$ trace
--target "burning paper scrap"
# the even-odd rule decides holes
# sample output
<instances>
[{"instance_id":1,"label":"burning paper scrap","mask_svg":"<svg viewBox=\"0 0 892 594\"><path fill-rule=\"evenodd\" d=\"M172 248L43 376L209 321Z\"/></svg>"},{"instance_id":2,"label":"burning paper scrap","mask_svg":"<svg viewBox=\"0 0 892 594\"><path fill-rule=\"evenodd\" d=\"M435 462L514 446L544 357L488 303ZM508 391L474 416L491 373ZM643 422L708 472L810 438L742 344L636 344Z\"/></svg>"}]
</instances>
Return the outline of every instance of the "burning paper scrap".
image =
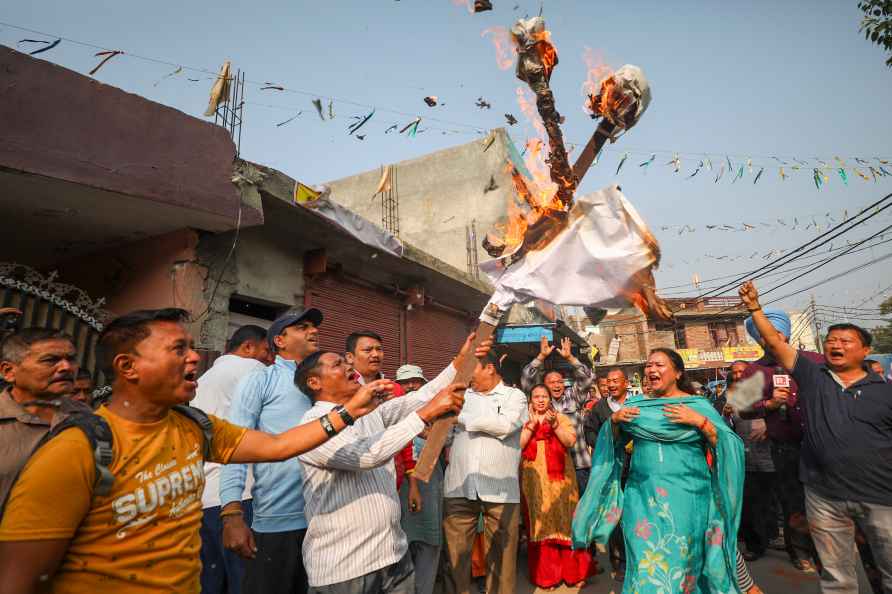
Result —
<instances>
[{"instance_id":1,"label":"burning paper scrap","mask_svg":"<svg viewBox=\"0 0 892 594\"><path fill-rule=\"evenodd\" d=\"M737 413L751 409L754 404L762 399L765 382L764 376L760 373L757 373L748 378L735 383L727 394L727 404L731 406Z\"/></svg>"},{"instance_id":2,"label":"burning paper scrap","mask_svg":"<svg viewBox=\"0 0 892 594\"><path fill-rule=\"evenodd\" d=\"M490 109L492 105L488 102L481 96L482 97L478 97L477 101L475 103L476 106L481 109Z\"/></svg>"},{"instance_id":3,"label":"burning paper scrap","mask_svg":"<svg viewBox=\"0 0 892 594\"><path fill-rule=\"evenodd\" d=\"M438 97L436 96L427 96L422 100L430 107L435 107L438 103Z\"/></svg>"},{"instance_id":4,"label":"burning paper scrap","mask_svg":"<svg viewBox=\"0 0 892 594\"><path fill-rule=\"evenodd\" d=\"M648 107L652 99L650 85L641 68L633 65L624 65L615 72L603 79L597 95L590 95L586 107L592 118L602 117L613 125L622 129L628 129L635 125Z\"/></svg>"},{"instance_id":5,"label":"burning paper scrap","mask_svg":"<svg viewBox=\"0 0 892 594\"><path fill-rule=\"evenodd\" d=\"M527 244L518 246L511 252L479 266L497 288L490 302L503 311L513 303L521 303L539 298L554 304L605 307L622 307L630 302L644 311L649 311L660 317L671 317L671 313L655 294L652 271L659 264L660 254L658 244L642 219L615 185L577 199L563 223L555 219L556 233L538 245Z\"/></svg>"},{"instance_id":6,"label":"burning paper scrap","mask_svg":"<svg viewBox=\"0 0 892 594\"><path fill-rule=\"evenodd\" d=\"M208 106L203 115L210 116L214 114L221 103L226 103L229 99L229 89L231 80L230 71L231 65L227 59L221 67L220 71L211 90Z\"/></svg>"},{"instance_id":7,"label":"burning paper scrap","mask_svg":"<svg viewBox=\"0 0 892 594\"><path fill-rule=\"evenodd\" d=\"M518 123L518 121L514 115L510 113L506 113L505 116L507 123L512 126Z\"/></svg>"},{"instance_id":8,"label":"burning paper scrap","mask_svg":"<svg viewBox=\"0 0 892 594\"><path fill-rule=\"evenodd\" d=\"M490 0L475 0L473 8L474 13L476 13L493 10L492 4Z\"/></svg>"}]
</instances>

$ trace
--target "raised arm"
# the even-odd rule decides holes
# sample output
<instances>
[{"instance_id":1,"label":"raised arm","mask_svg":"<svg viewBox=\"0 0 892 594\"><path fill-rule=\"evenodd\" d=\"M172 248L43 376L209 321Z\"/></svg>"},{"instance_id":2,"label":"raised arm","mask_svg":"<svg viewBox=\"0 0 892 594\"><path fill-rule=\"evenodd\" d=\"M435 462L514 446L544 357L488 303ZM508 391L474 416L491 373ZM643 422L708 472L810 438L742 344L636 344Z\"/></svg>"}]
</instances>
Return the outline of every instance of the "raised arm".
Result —
<instances>
[{"instance_id":1,"label":"raised arm","mask_svg":"<svg viewBox=\"0 0 892 594\"><path fill-rule=\"evenodd\" d=\"M566 337L561 340L561 347L559 352L564 359L573 367L574 383L571 393L579 405L584 404L589 398L589 391L592 385L595 381L595 375L589 367L580 361L572 352L572 343L570 339Z\"/></svg>"},{"instance_id":2,"label":"raised arm","mask_svg":"<svg viewBox=\"0 0 892 594\"><path fill-rule=\"evenodd\" d=\"M302 454L319 446L330 439L318 419L314 419L280 434L273 435L257 431L249 430L233 454L230 462L272 462L284 460ZM377 380L360 388L356 393L344 406L349 415L356 419L374 410L377 405L376 393L391 391L393 383L389 380ZM326 415L336 431L340 432L347 426L338 412L332 411Z\"/></svg>"},{"instance_id":3,"label":"raised arm","mask_svg":"<svg viewBox=\"0 0 892 594\"><path fill-rule=\"evenodd\" d=\"M543 336L540 339L540 352L532 361L523 368L521 376L521 388L525 393L529 393L535 385L541 383L542 379L542 366L549 355L553 352L555 347L549 344L547 337Z\"/></svg>"},{"instance_id":4,"label":"raised arm","mask_svg":"<svg viewBox=\"0 0 892 594\"><path fill-rule=\"evenodd\" d=\"M226 419L234 424L253 430L257 428L263 400L262 395L266 375L259 370L245 376L238 384L227 414ZM220 494L221 504L225 507L228 503L241 501L245 485L247 473L247 466L243 464L229 464L221 469L220 480Z\"/></svg>"},{"instance_id":5,"label":"raised arm","mask_svg":"<svg viewBox=\"0 0 892 594\"><path fill-rule=\"evenodd\" d=\"M353 471L375 468L389 462L397 452L424 430L426 424L444 414L460 411L464 398L464 386L454 384L439 393L417 411L408 415L404 419L381 432L368 437L358 437L355 431L348 431L336 436L326 443L300 456L302 462L310 465L326 468Z\"/></svg>"},{"instance_id":6,"label":"raised arm","mask_svg":"<svg viewBox=\"0 0 892 594\"><path fill-rule=\"evenodd\" d=\"M751 314L756 328L761 336L765 348L782 367L791 372L796 363L797 351L785 341L783 337L773 326L764 313L758 299L758 293L752 281L747 281L740 287L739 294L740 298Z\"/></svg>"}]
</instances>

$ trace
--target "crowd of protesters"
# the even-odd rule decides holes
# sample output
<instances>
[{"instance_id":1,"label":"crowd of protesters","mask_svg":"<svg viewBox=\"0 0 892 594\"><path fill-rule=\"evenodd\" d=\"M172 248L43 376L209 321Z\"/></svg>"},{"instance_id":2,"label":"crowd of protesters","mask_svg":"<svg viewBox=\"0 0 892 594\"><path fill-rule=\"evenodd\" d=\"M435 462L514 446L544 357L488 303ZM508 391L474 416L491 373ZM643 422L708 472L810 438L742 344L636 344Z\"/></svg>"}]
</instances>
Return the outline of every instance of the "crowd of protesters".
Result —
<instances>
[{"instance_id":1,"label":"crowd of protesters","mask_svg":"<svg viewBox=\"0 0 892 594\"><path fill-rule=\"evenodd\" d=\"M790 347L790 319L781 311L761 309L755 288L747 282L739 293L751 314L746 328L766 351L762 360L732 363L724 396L712 402L687 380L683 359L673 349L654 349L645 364L641 394L632 394L626 371L614 367L599 376L573 355L570 341L540 341L539 354L523 368L518 388L505 381L498 347L468 339L443 371L403 364L392 381L383 377L384 343L375 331L360 329L345 337L343 353L318 348L323 313L316 308L287 312L266 329L248 324L233 332L223 353L200 378L185 311L176 309L136 311L109 322L98 339L96 357L113 390L106 402L94 402L93 377L79 368L73 341L58 330L29 328L16 331L2 341L0 368L5 383L0 408L0 593L85 592L326 593L469 594L475 586L490 594L515 593L518 556L525 549L529 580L539 588L580 587L599 572L596 545L605 545L612 574L626 592L760 592L746 568L773 547L784 549L799 572L820 572L822 592L857 592L856 549L876 593L892 593L892 388L867 360L872 339L866 330L846 323L828 328L823 356ZM413 471L433 422L451 418L452 431L428 481L417 480ZM455 383L456 370L472 357L477 362L468 386Z\"/></svg>"}]
</instances>

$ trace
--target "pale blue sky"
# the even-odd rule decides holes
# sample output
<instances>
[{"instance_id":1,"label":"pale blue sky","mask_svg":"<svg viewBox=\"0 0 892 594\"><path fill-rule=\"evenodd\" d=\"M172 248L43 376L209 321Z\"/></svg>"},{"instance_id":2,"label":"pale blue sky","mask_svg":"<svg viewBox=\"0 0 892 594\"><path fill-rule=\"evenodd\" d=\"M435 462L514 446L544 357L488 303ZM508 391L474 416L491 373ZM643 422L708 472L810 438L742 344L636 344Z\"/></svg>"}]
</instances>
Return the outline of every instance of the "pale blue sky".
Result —
<instances>
[{"instance_id":1,"label":"pale blue sky","mask_svg":"<svg viewBox=\"0 0 892 594\"><path fill-rule=\"evenodd\" d=\"M594 126L582 110L583 50L591 46L613 68L630 62L646 69L655 99L639 126L607 151L582 185L587 191L618 181L660 239L665 259L657 278L662 287L688 282L695 271L704 279L748 270L764 263L762 259L716 262L703 255L738 256L797 246L815 236L815 230L788 232L775 228L733 233L705 232L703 225L764 221L847 210L852 213L892 191L892 176L867 184L852 173L847 188L833 172L828 186L817 192L809 169L782 183L771 155L832 158L892 156L892 71L884 66L884 53L858 33L859 13L855 1L714 3L702 2L611 2L546 0L543 11L561 57L552 82L568 142L585 143ZM503 113L514 113L522 122L508 130L520 146L530 132L516 104L513 70L498 70L490 41L480 36L484 28L509 25L518 17L538 12L540 3L529 0L494 0L494 11L475 15L447 0L275 1L197 3L160 0L151 3L43 0L6 5L0 20L97 45L216 72L225 58L246 72L248 80L273 83L308 93L265 91L249 84L241 156L275 167L310 184L344 176L476 139L476 130L505 125ZM174 68L119 55L96 74L97 79L201 117L211 82L186 80L204 76L191 71L153 84ZM813 290L819 302L834 305L856 304L892 283L891 260ZM700 152L730 156L737 165L751 156L756 169L769 165L756 186L750 173L732 185L729 173L716 185L713 170L687 181ZM892 243L835 262L777 292L778 296L892 251ZM66 42L40 56L86 74L98 60L91 49ZM346 134L350 116L368 114L365 105L378 107L375 117L363 128L364 142ZM335 97L335 121L320 121L310 102L313 97ZM383 133L392 124L406 125L415 115L426 117L416 138ZM847 236L858 240L892 223L888 211ZM36 36L0 24L0 42L14 47L20 38ZM661 230L661 226L687 224L699 228L694 235ZM682 174L666 166L674 151L682 152ZM639 166L655 150L663 150L645 176ZM421 100L429 93L447 104L431 110ZM618 177L613 176L620 155L635 150ZM782 302L791 307L804 305L807 293ZM473 104L482 95L493 107L482 111ZM300 111L304 113L286 126L275 126Z\"/></svg>"}]
</instances>

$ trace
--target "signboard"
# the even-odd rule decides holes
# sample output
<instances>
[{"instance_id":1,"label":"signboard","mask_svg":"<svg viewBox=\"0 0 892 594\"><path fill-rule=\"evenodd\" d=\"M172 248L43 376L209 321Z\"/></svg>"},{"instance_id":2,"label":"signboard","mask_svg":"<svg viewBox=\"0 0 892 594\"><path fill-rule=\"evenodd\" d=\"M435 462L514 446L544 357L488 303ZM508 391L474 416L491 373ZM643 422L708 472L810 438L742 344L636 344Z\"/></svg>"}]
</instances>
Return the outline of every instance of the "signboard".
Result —
<instances>
[{"instance_id":1,"label":"signboard","mask_svg":"<svg viewBox=\"0 0 892 594\"><path fill-rule=\"evenodd\" d=\"M619 353L620 347L620 343L621 339L617 337L612 338L610 343L606 360L606 364L615 364L617 360Z\"/></svg>"},{"instance_id":2,"label":"signboard","mask_svg":"<svg viewBox=\"0 0 892 594\"><path fill-rule=\"evenodd\" d=\"M686 368L724 367L735 361L741 360L748 361L753 361L763 357L763 349L757 345L744 345L746 346L728 347L712 349L679 349L678 351L685 363Z\"/></svg>"}]
</instances>

